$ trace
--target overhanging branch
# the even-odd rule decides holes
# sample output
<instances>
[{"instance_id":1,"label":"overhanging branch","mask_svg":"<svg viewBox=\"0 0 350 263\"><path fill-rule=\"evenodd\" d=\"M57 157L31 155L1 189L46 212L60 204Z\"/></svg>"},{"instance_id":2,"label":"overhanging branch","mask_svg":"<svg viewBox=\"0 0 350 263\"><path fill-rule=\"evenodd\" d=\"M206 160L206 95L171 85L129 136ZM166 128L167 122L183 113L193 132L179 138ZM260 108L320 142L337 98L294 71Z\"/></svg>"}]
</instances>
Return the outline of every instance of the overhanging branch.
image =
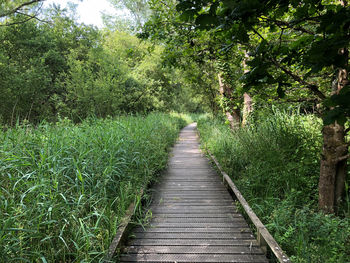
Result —
<instances>
[{"instance_id":1,"label":"overhanging branch","mask_svg":"<svg viewBox=\"0 0 350 263\"><path fill-rule=\"evenodd\" d=\"M263 20L267 22L271 22L278 26L278 27L283 28L281 27L287 28L304 33L310 34L311 35L315 35L315 32L312 31L294 23L285 21L270 19L271 18L259 17Z\"/></svg>"},{"instance_id":2,"label":"overhanging branch","mask_svg":"<svg viewBox=\"0 0 350 263\"><path fill-rule=\"evenodd\" d=\"M17 10L12 14L17 14L26 17L26 19L19 21L2 24L0 24L0 27L6 26L10 26L20 24L25 23L30 20L33 19L35 19L41 22L50 23L49 21L43 20L39 18L38 19L38 14L41 9L43 5L42 3L41 5L36 11L33 15L25 13L20 11L20 8L16 8ZM36 2L38 2L36 3L42 2L46 0L35 0L37 1L33 1L30 3ZM29 4L28 2L27 4ZM23 8L23 5L22 6Z\"/></svg>"},{"instance_id":3,"label":"overhanging branch","mask_svg":"<svg viewBox=\"0 0 350 263\"><path fill-rule=\"evenodd\" d=\"M28 1L14 8L13 9L1 14L0 13L0 18L3 17L4 17L8 16L17 12L24 7L27 6L37 3L45 1L46 0L30 0L32 1Z\"/></svg>"},{"instance_id":4,"label":"overhanging branch","mask_svg":"<svg viewBox=\"0 0 350 263\"><path fill-rule=\"evenodd\" d=\"M277 67L280 69L292 78L299 83L303 85L311 91L322 100L326 98L326 97L319 89L317 85L310 83L309 83L304 80L299 76L283 66L276 60L273 58L271 58L271 60L275 65Z\"/></svg>"}]
</instances>

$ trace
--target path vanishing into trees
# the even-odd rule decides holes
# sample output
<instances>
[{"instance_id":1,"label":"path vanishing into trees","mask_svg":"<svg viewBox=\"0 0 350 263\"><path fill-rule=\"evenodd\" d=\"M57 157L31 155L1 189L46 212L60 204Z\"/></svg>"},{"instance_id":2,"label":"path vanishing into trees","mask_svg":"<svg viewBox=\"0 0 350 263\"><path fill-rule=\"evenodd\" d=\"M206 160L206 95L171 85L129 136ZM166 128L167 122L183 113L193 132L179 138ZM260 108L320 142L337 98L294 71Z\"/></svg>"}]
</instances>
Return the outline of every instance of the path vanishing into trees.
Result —
<instances>
[{"instance_id":1,"label":"path vanishing into trees","mask_svg":"<svg viewBox=\"0 0 350 263\"><path fill-rule=\"evenodd\" d=\"M196 131L196 124L191 124L181 131L178 143L174 146L166 173L161 183L155 187L154 199L151 206L152 216L150 223L145 229L141 227L134 229L133 236L121 257L119 262L260 262L268 262L246 222L235 206L232 198L216 173L199 149L200 145Z\"/></svg>"}]
</instances>

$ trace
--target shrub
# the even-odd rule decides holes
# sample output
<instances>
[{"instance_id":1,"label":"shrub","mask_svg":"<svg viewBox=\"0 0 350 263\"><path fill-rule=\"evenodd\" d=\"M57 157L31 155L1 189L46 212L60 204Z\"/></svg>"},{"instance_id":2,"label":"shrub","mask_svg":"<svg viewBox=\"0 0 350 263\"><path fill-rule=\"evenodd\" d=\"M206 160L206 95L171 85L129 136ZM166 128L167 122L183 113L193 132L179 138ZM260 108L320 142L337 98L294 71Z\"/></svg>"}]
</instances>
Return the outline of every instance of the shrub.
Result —
<instances>
[{"instance_id":1,"label":"shrub","mask_svg":"<svg viewBox=\"0 0 350 263\"><path fill-rule=\"evenodd\" d=\"M214 119L201 119L198 123L202 144L214 154L234 181L254 210L294 262L350 262L350 219L331 216L327 216L317 211L319 164L322 140L321 135L321 121L312 115L302 115L295 111L281 111L273 108L272 113L265 114L255 113L248 127L232 132L222 120Z\"/></svg>"},{"instance_id":2,"label":"shrub","mask_svg":"<svg viewBox=\"0 0 350 263\"><path fill-rule=\"evenodd\" d=\"M165 166L168 158L168 149L175 142L179 130L185 123L181 118L163 114L151 114L146 117L139 116L110 119L88 119L76 126L66 118L55 125L43 123L37 127L26 125L10 128L6 131L0 131L0 226L0 257L2 262L93 262L100 261L116 232L117 227L131 201L136 198L140 189L152 181Z\"/></svg>"}]
</instances>

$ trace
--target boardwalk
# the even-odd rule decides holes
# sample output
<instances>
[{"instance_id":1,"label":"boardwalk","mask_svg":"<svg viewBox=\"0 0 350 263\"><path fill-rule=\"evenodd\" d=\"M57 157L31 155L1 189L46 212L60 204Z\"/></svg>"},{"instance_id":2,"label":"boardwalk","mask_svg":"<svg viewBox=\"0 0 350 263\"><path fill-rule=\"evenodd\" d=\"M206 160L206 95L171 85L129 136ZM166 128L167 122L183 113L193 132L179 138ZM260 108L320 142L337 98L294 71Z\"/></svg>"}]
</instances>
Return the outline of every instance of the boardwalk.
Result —
<instances>
[{"instance_id":1,"label":"boardwalk","mask_svg":"<svg viewBox=\"0 0 350 263\"><path fill-rule=\"evenodd\" d=\"M175 145L166 175L161 183L155 190L154 198L151 208L153 215L150 224L145 230L140 227L135 229L133 236L121 257L121 262L268 262L257 243L242 215L237 212L231 197L210 165L199 149L199 142L195 131L196 125L192 124L181 130L179 142Z\"/></svg>"}]
</instances>

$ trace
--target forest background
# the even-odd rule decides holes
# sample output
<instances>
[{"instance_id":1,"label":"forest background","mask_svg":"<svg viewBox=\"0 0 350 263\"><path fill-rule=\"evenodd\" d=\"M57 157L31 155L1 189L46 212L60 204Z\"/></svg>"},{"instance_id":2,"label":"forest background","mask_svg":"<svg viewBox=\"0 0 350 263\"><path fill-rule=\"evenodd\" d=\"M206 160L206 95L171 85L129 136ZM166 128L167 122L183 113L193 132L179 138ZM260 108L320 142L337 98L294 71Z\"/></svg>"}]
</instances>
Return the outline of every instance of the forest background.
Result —
<instances>
[{"instance_id":1,"label":"forest background","mask_svg":"<svg viewBox=\"0 0 350 263\"><path fill-rule=\"evenodd\" d=\"M0 7L0 118L2 142L1 156L3 179L1 206L4 226L2 230L3 254L10 260L16 260L16 252L21 259L97 261L101 257L115 231L113 218L121 216L126 203L137 196L132 189L140 188L141 182L120 175L129 174L145 162L149 168L139 178L148 178L144 183L152 180L150 175L165 166L166 151L176 137L176 131L186 123L180 115L155 115L151 112L210 113L214 118L198 119L203 145L212 151L237 183L255 210L295 262L348 262L350 257L350 213L348 164L350 99L349 71L350 11L347 1L233 1L204 0L200 1L110 0L115 7L129 10L131 17L125 19L104 15L105 29L78 23L74 4L65 9L55 5L43 9L43 0L2 0ZM39 218L29 220L34 212L27 208L43 201L27 197L49 183L55 182L43 198L50 197L57 206L77 204L75 220L60 223L57 234L50 225L61 215L52 213L52 206L45 201ZM101 161L96 150L91 157L88 148L106 150L111 138L120 138L122 148L108 150L117 154L109 161L124 162L123 171ZM163 159L160 165L156 164L157 155L138 159L138 153L147 153L141 142L155 142L152 126L159 128L160 144ZM94 189L95 180L87 168L96 166L96 161L102 166L93 175L109 175L107 182L117 182L116 188L127 191L103 193L104 184ZM105 200L93 211L82 207L87 189L99 200ZM124 135L137 130L141 135L135 148L131 147L136 137L129 142ZM63 154L56 143L66 136L66 144L75 145ZM55 160L59 157L65 159L68 152L75 156L60 169ZM64 231L68 223L77 227L82 237ZM80 140L87 148L78 148L71 136L86 134ZM74 192L62 193L57 185L73 184ZM104 198L113 195L122 200L117 207ZM89 146L95 127L101 140ZM63 181L57 180L62 172L65 176ZM91 163L87 164L85 156L90 156ZM49 253L53 247L60 253ZM23 209L30 213L21 217ZM112 159L123 152L121 159ZM45 249L40 247L41 242L46 242ZM55 159L53 153L50 149L57 149ZM86 220L92 225L85 229ZM105 225L97 226L105 218ZM108 234L100 232L108 228ZM70 202L66 195L72 195Z\"/></svg>"}]
</instances>

